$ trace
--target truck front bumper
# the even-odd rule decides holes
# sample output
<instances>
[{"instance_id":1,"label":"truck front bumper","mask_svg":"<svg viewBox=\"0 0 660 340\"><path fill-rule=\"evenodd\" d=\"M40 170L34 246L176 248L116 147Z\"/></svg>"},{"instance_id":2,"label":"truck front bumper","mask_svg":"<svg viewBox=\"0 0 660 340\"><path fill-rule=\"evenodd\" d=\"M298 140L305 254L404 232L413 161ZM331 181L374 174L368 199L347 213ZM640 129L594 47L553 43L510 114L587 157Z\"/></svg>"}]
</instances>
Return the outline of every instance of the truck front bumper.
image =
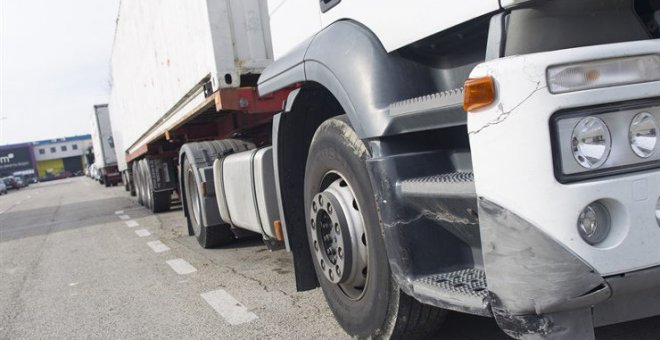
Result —
<instances>
[{"instance_id":1,"label":"truck front bumper","mask_svg":"<svg viewBox=\"0 0 660 340\"><path fill-rule=\"evenodd\" d=\"M593 327L660 314L660 226L656 217L660 195L660 164L597 178L560 184L555 173L551 128L553 115L561 111L660 98L660 85L658 81L555 94L549 92L545 73L550 66L595 60L660 53L660 41L642 41L580 48L504 58L481 64L471 74L472 79L491 75L495 81L497 99L490 107L467 114L476 190L479 200L479 220L485 268L493 313L499 324L508 334L517 338L593 338ZM580 235L576 223L582 210L593 201L606 201L611 215L611 232L601 244L589 245Z\"/></svg>"}]
</instances>

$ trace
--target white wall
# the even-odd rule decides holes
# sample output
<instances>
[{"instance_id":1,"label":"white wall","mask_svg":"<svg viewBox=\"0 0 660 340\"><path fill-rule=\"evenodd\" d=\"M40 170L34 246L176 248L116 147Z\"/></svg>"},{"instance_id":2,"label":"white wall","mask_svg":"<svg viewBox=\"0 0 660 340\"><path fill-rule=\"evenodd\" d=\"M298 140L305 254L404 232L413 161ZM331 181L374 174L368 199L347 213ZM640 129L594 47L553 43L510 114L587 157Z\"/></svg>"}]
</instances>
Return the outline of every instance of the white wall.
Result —
<instances>
[{"instance_id":1,"label":"white wall","mask_svg":"<svg viewBox=\"0 0 660 340\"><path fill-rule=\"evenodd\" d=\"M84 140L82 141L71 141L59 142L48 144L35 145L34 148L35 160L39 161L71 157L77 156L81 156L84 154L84 150L91 144L91 140ZM66 151L62 151L62 146L66 147ZM55 152L51 152L51 148L55 148ZM73 145L77 146L77 150L74 150ZM43 155L40 150L43 150Z\"/></svg>"}]
</instances>

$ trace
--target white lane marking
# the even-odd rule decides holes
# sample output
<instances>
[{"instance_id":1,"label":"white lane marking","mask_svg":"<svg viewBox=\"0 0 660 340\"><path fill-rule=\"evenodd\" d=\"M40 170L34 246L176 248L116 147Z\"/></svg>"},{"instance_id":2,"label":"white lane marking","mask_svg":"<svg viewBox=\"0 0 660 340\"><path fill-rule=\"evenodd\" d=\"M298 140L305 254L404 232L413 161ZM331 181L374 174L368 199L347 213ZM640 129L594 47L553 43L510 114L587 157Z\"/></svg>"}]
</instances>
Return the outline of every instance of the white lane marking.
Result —
<instances>
[{"instance_id":1,"label":"white lane marking","mask_svg":"<svg viewBox=\"0 0 660 340\"><path fill-rule=\"evenodd\" d=\"M137 229L139 230L135 230L135 232L139 237L143 237L150 236L151 234L148 230L144 229Z\"/></svg>"},{"instance_id":2,"label":"white lane marking","mask_svg":"<svg viewBox=\"0 0 660 340\"><path fill-rule=\"evenodd\" d=\"M179 258L171 260L166 261L166 262L177 274L184 275L192 273L197 271L197 269L189 263L183 259Z\"/></svg>"},{"instance_id":3,"label":"white lane marking","mask_svg":"<svg viewBox=\"0 0 660 340\"><path fill-rule=\"evenodd\" d=\"M123 210L119 210L114 212L116 213L114 214L119 215L124 214L124 211Z\"/></svg>"},{"instance_id":4,"label":"white lane marking","mask_svg":"<svg viewBox=\"0 0 660 340\"><path fill-rule=\"evenodd\" d=\"M236 325L252 321L258 318L257 315L251 312L238 301L225 291L221 289L213 291L200 294L203 299L231 325Z\"/></svg>"},{"instance_id":5,"label":"white lane marking","mask_svg":"<svg viewBox=\"0 0 660 340\"><path fill-rule=\"evenodd\" d=\"M159 240L155 241L153 241L147 242L147 244L154 252L159 253L167 251L171 250L170 249L170 248Z\"/></svg>"},{"instance_id":6,"label":"white lane marking","mask_svg":"<svg viewBox=\"0 0 660 340\"><path fill-rule=\"evenodd\" d=\"M139 223L137 221L133 220L128 220L130 221L125 221L125 225L126 223L127 227L131 227L130 228L139 226Z\"/></svg>"},{"instance_id":7,"label":"white lane marking","mask_svg":"<svg viewBox=\"0 0 660 340\"><path fill-rule=\"evenodd\" d=\"M79 282L74 282L67 284L71 287L75 286L79 284Z\"/></svg>"},{"instance_id":8,"label":"white lane marking","mask_svg":"<svg viewBox=\"0 0 660 340\"><path fill-rule=\"evenodd\" d=\"M118 217L122 220L129 220L130 218L130 216L126 215L119 215Z\"/></svg>"}]
</instances>

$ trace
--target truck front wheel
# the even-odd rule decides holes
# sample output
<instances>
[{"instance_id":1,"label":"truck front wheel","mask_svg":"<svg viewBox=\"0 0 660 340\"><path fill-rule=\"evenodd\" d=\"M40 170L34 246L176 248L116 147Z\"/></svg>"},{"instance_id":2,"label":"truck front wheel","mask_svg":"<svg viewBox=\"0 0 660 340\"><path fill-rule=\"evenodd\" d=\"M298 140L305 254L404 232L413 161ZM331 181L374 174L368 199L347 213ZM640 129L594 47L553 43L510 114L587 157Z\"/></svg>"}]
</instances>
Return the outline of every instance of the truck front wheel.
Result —
<instances>
[{"instance_id":1,"label":"truck front wheel","mask_svg":"<svg viewBox=\"0 0 660 340\"><path fill-rule=\"evenodd\" d=\"M444 319L446 311L422 304L402 292L391 274L368 173L365 162L369 155L368 149L355 133L344 115L326 121L317 129L311 144L305 172L305 195L308 239L318 280L328 303L340 325L352 336L375 338L424 338L438 330Z\"/></svg>"}]
</instances>

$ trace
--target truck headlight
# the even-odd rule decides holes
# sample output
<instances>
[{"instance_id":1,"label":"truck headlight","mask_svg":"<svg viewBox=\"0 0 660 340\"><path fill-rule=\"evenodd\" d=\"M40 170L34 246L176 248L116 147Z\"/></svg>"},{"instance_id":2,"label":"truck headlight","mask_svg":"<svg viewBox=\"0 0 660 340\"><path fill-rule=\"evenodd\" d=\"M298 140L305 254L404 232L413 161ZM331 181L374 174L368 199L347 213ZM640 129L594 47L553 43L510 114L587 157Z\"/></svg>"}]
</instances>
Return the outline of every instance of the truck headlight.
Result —
<instances>
[{"instance_id":1,"label":"truck headlight","mask_svg":"<svg viewBox=\"0 0 660 340\"><path fill-rule=\"evenodd\" d=\"M620 85L658 81L660 80L660 55L655 54L640 56L617 58L554 66L549 67L547 71L547 79L550 92L555 94L613 86Z\"/></svg>"},{"instance_id":2,"label":"truck headlight","mask_svg":"<svg viewBox=\"0 0 660 340\"><path fill-rule=\"evenodd\" d=\"M641 100L636 102L604 105L596 107L570 109L558 112L552 116L550 126L551 130L555 176L559 182L564 183L630 172L660 168L660 152L656 151L659 143L658 136L660 117L660 104L657 100Z\"/></svg>"},{"instance_id":3,"label":"truck headlight","mask_svg":"<svg viewBox=\"0 0 660 340\"><path fill-rule=\"evenodd\" d=\"M647 112L641 112L636 115L631 122L629 134L631 148L636 155L642 158L647 158L652 155L656 148L658 137L658 124L654 116Z\"/></svg>"},{"instance_id":4,"label":"truck headlight","mask_svg":"<svg viewBox=\"0 0 660 340\"><path fill-rule=\"evenodd\" d=\"M575 160L582 166L587 169L596 168L602 165L606 160L609 154L611 146L610 133L608 127L601 119L591 116L583 118L579 121L573 131L571 138L571 143Z\"/></svg>"}]
</instances>

